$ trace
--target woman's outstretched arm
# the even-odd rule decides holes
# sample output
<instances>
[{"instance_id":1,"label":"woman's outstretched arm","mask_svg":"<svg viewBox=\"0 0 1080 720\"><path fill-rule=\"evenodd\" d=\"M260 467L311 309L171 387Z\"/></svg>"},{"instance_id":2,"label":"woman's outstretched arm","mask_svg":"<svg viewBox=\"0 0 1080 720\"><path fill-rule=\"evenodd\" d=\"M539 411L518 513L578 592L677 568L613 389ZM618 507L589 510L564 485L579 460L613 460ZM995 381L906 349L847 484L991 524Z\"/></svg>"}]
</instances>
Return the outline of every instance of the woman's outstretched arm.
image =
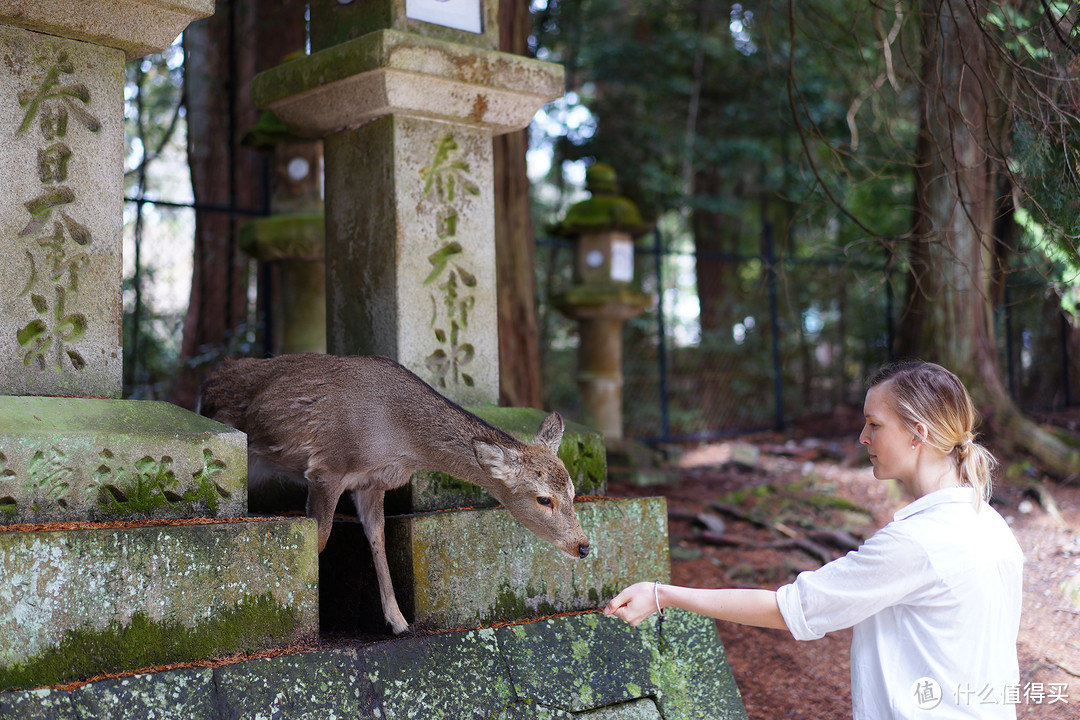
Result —
<instances>
[{"instance_id":1,"label":"woman's outstretched arm","mask_svg":"<svg viewBox=\"0 0 1080 720\"><path fill-rule=\"evenodd\" d=\"M657 611L657 603L661 608L675 607L718 619L748 625L786 630L787 626L779 609L775 591L754 589L703 589L661 584L642 582L628 587L611 600L604 609L605 615L613 615L636 626L652 613Z\"/></svg>"}]
</instances>

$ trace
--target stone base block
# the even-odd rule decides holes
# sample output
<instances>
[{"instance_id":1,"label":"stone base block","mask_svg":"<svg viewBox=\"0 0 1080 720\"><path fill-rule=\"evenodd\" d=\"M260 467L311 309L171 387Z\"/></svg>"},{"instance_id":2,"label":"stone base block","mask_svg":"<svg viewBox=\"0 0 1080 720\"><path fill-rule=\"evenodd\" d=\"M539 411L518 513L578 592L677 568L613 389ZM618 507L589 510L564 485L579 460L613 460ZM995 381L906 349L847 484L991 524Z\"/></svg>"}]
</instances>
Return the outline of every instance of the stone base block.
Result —
<instances>
[{"instance_id":1,"label":"stone base block","mask_svg":"<svg viewBox=\"0 0 1080 720\"><path fill-rule=\"evenodd\" d=\"M36 532L0 531L0 688L49 684L99 674L280 646L318 633L317 594L317 546L314 520L289 520L163 525L115 529L104 527Z\"/></svg>"},{"instance_id":2,"label":"stone base block","mask_svg":"<svg viewBox=\"0 0 1080 720\"><path fill-rule=\"evenodd\" d=\"M393 640L345 649L298 654L210 668L182 669L95 682L70 692L46 689L0 693L0 716L31 720L54 720L96 717L129 720L146 718L220 720L239 717L303 720L310 718L454 719L493 718L507 720L745 720L746 714L713 620L672 609L659 632L655 615L637 628L599 614L544 619L532 623Z\"/></svg>"},{"instance_id":3,"label":"stone base block","mask_svg":"<svg viewBox=\"0 0 1080 720\"><path fill-rule=\"evenodd\" d=\"M0 524L59 521L242 516L247 514L246 439L245 434L166 402L46 397L1 396L0 401Z\"/></svg>"},{"instance_id":4,"label":"stone base block","mask_svg":"<svg viewBox=\"0 0 1080 720\"><path fill-rule=\"evenodd\" d=\"M502 508L453 511L386 518L387 550L398 603L407 620L429 629L472 627L569 611L598 609L626 585L642 580L667 581L670 575L666 500L658 498L589 501L576 503L576 513L593 549L587 558L575 561L532 534ZM386 633L366 538L359 522L338 521L321 558L320 608L324 629Z\"/></svg>"}]
</instances>

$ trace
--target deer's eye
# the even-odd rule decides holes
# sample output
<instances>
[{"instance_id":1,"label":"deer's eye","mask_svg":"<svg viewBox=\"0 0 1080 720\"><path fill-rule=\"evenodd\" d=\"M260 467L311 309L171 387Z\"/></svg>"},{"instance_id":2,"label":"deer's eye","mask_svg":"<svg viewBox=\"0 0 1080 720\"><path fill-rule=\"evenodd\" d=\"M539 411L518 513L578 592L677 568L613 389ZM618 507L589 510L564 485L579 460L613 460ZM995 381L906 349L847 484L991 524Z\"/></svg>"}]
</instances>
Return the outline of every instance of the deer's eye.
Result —
<instances>
[{"instance_id":1,"label":"deer's eye","mask_svg":"<svg viewBox=\"0 0 1080 720\"><path fill-rule=\"evenodd\" d=\"M536 498L537 503L543 506L550 507L552 504L552 500L548 497L540 496Z\"/></svg>"}]
</instances>

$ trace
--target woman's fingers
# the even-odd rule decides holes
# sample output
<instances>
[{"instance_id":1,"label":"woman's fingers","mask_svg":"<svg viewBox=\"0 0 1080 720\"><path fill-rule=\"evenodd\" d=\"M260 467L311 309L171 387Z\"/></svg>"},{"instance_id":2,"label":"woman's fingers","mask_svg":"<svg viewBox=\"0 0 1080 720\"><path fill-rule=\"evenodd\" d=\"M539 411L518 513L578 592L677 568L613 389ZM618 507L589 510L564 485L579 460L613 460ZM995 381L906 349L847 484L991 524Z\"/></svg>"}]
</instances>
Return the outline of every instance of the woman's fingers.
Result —
<instances>
[{"instance_id":1,"label":"woman's fingers","mask_svg":"<svg viewBox=\"0 0 1080 720\"><path fill-rule=\"evenodd\" d=\"M604 611L605 615L612 615L636 626L655 611L655 602L652 596L652 583L638 583L625 589L617 595L605 606Z\"/></svg>"}]
</instances>

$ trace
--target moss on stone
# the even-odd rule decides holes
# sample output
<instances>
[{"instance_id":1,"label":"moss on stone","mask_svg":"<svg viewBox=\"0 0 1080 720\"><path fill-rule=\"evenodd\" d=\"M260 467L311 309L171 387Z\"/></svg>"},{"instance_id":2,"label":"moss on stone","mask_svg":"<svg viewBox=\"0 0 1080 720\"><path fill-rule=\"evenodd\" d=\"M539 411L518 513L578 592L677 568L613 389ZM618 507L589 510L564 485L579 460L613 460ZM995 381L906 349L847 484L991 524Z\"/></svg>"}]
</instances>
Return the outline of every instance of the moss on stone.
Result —
<instances>
[{"instance_id":1,"label":"moss on stone","mask_svg":"<svg viewBox=\"0 0 1080 720\"><path fill-rule=\"evenodd\" d=\"M256 75L252 83L252 100L258 108L270 108L280 101L368 72L383 70L396 70L442 75L472 85L487 86L497 89L524 90L541 80L553 89L563 84L563 70L561 66L524 57L394 30L378 30L298 58Z\"/></svg>"},{"instance_id":2,"label":"moss on stone","mask_svg":"<svg viewBox=\"0 0 1080 720\"><path fill-rule=\"evenodd\" d=\"M240 652L250 652L293 640L298 623L296 610L278 604L270 593L245 598L232 608L192 627L173 621L155 622L142 612L136 612L125 626L113 620L105 630L77 629L68 631L59 645L14 666L0 668L0 688L42 686L89 676L99 673L119 671Z\"/></svg>"},{"instance_id":3,"label":"moss on stone","mask_svg":"<svg viewBox=\"0 0 1080 720\"><path fill-rule=\"evenodd\" d=\"M615 305L640 312L651 306L653 300L651 295L621 283L606 283L591 282L572 285L561 292L552 300L559 308L592 307Z\"/></svg>"},{"instance_id":4,"label":"moss on stone","mask_svg":"<svg viewBox=\"0 0 1080 720\"><path fill-rule=\"evenodd\" d=\"M240 248L260 261L268 262L292 259L310 261L322 261L325 257L325 218L322 212L309 213L283 214L253 220L244 225L240 233Z\"/></svg>"}]
</instances>

